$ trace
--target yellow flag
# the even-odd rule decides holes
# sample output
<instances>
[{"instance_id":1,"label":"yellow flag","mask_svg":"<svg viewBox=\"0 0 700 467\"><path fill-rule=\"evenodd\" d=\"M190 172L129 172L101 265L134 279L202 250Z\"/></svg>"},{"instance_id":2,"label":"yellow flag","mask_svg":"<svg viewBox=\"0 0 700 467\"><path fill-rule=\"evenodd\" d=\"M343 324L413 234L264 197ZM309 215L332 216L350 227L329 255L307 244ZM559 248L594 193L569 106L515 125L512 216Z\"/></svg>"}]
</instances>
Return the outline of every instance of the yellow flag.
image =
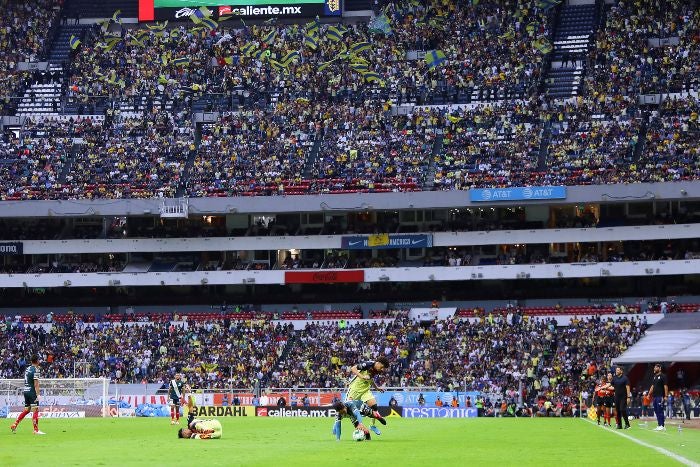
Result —
<instances>
[{"instance_id":1,"label":"yellow flag","mask_svg":"<svg viewBox=\"0 0 700 467\"><path fill-rule=\"evenodd\" d=\"M587 412L588 416L591 420L596 420L597 418L597 411L596 407L592 406L593 407L589 407Z\"/></svg>"},{"instance_id":2,"label":"yellow flag","mask_svg":"<svg viewBox=\"0 0 700 467\"><path fill-rule=\"evenodd\" d=\"M368 236L368 247L384 246L389 244L389 234L376 234Z\"/></svg>"}]
</instances>

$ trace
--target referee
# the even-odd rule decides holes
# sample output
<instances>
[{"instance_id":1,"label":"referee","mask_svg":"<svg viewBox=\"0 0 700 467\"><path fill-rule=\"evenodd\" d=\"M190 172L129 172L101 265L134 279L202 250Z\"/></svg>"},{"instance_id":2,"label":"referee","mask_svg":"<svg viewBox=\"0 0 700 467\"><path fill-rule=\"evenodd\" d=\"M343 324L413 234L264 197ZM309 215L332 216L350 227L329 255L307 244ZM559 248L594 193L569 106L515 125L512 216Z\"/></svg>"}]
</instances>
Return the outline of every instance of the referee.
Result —
<instances>
[{"instance_id":1,"label":"referee","mask_svg":"<svg viewBox=\"0 0 700 467\"><path fill-rule=\"evenodd\" d=\"M618 366L615 369L615 375L613 378L612 382L614 389L614 400L616 415L617 429L623 429L622 420L624 419L625 424L624 429L629 429L630 427L627 410L628 402L631 399L631 395L629 379L623 373L622 367Z\"/></svg>"}]
</instances>

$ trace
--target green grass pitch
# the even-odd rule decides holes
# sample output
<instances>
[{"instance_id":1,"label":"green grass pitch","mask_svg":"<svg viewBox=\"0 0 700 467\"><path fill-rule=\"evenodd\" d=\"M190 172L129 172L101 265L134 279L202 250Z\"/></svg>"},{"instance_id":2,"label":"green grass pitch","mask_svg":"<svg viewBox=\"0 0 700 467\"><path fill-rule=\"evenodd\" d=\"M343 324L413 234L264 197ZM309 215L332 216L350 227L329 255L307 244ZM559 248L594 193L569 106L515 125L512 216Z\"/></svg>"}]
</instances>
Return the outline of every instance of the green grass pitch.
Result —
<instances>
[{"instance_id":1,"label":"green grass pitch","mask_svg":"<svg viewBox=\"0 0 700 467\"><path fill-rule=\"evenodd\" d=\"M573 419L390 419L382 434L368 443L351 441L351 424L344 420L343 440L337 443L331 434L332 419L248 418L221 418L224 434L221 440L181 440L176 437L177 427L170 426L168 419L41 419L41 428L48 435L36 436L31 433L31 420L25 420L14 435L6 425L0 435L0 466L166 466L189 465L214 466L344 466L365 464L380 467L513 465L554 466L604 465L655 466L680 465L678 461L585 421ZM679 433L672 425L666 433L652 433L653 421L643 428L634 420L633 429L623 432L649 444L663 448L695 463L700 463L700 431L687 429Z\"/></svg>"}]
</instances>

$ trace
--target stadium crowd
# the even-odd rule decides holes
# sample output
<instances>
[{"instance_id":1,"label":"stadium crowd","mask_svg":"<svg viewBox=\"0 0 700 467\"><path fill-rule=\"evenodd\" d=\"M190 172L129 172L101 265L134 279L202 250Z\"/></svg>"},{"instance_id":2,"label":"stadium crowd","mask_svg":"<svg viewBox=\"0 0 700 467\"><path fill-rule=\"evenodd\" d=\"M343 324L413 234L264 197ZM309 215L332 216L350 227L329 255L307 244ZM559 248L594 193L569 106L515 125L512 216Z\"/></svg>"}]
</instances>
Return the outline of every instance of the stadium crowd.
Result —
<instances>
[{"instance_id":1,"label":"stadium crowd","mask_svg":"<svg viewBox=\"0 0 700 467\"><path fill-rule=\"evenodd\" d=\"M278 103L272 111L256 110L242 111L233 115L222 117L218 122L206 126L202 132L202 141L188 182L190 194L196 196L224 194L230 196L241 192L267 189L285 194L285 184L300 184L308 151L314 140L316 125L313 116L319 115L319 110L306 102L294 101L289 103Z\"/></svg>"},{"instance_id":2,"label":"stadium crowd","mask_svg":"<svg viewBox=\"0 0 700 467\"><path fill-rule=\"evenodd\" d=\"M308 323L303 330L295 332L292 326L268 321L236 321L226 317L189 322L186 327L159 320L131 323L88 322L79 316L58 322L54 318L51 329L32 327L10 317L0 322L0 333L7 344L0 352L0 377L19 377L29 353L39 352L45 363L42 368L42 377L72 376L81 363L86 361L91 375L104 375L116 382L166 382L176 372L183 371L194 386L214 388L252 388L256 380L266 387L302 387L325 388L344 387L351 365L383 354L393 361L390 370L380 383L389 386L435 386L443 390L462 390L466 385L469 389L515 398L522 383L526 400L573 396L588 386L598 375L596 368L608 368L611 359L636 342L644 333L647 321L627 317L605 320L599 317L577 318L568 326L559 326L550 318L543 319L518 313L502 314L480 313L479 318L468 320L454 317L421 324L399 314L392 319L352 324L342 321Z\"/></svg>"},{"instance_id":3,"label":"stadium crowd","mask_svg":"<svg viewBox=\"0 0 700 467\"><path fill-rule=\"evenodd\" d=\"M254 379L261 379L271 371L292 333L291 327L262 321L251 322L226 320L203 322L191 322L185 329L167 322L107 324L103 322L86 323L79 317L72 321L61 323L54 322L50 330L29 327L9 318L0 322L0 331L6 344L0 352L0 378L16 377L24 366L29 352L40 352L43 362L42 377L71 377L83 361L88 365L90 374L106 376L117 383L166 382L177 372L185 371L190 382L199 387L252 387Z\"/></svg>"},{"instance_id":4,"label":"stadium crowd","mask_svg":"<svg viewBox=\"0 0 700 467\"><path fill-rule=\"evenodd\" d=\"M558 327L553 319L536 319L515 313L509 316L482 315L480 321L454 320L437 321L425 330L408 368L402 377L402 384L418 386L437 386L447 390L456 390L465 387L490 393L503 394L508 391L517 393L521 381L529 401L541 395L547 398L574 396L589 385L598 374L589 372L589 365L594 364L601 368L609 368L610 360L621 353L643 335L646 325L644 320L628 319L602 321L599 317L576 319L570 326Z\"/></svg>"},{"instance_id":5,"label":"stadium crowd","mask_svg":"<svg viewBox=\"0 0 700 467\"><path fill-rule=\"evenodd\" d=\"M319 154L311 171L311 176L315 180L311 190L331 191L355 189L377 191L408 191L420 189L432 153L438 119L435 112L418 110L409 116L392 116L389 108L383 104L369 104L355 106L335 106L331 112L326 112L323 128L323 140Z\"/></svg>"},{"instance_id":6,"label":"stadium crowd","mask_svg":"<svg viewBox=\"0 0 700 467\"><path fill-rule=\"evenodd\" d=\"M603 99L615 96L632 96L638 94L661 92L682 92L697 89L700 84L698 69L700 61L700 12L697 1L667 0L655 0L644 2L621 0L611 7L607 14L606 24L597 31L595 47L591 51L589 58L593 68L586 78L587 91L595 98ZM668 41L658 44L653 41L678 37L678 44Z\"/></svg>"},{"instance_id":7,"label":"stadium crowd","mask_svg":"<svg viewBox=\"0 0 700 467\"><path fill-rule=\"evenodd\" d=\"M66 98L79 104L78 112L94 109L97 101L107 104L106 120L98 122L77 118L64 123L28 119L18 136L4 134L0 143L0 196L4 199L188 196L278 195L354 191L395 191L466 189L476 187L645 182L696 179L699 171L693 140L697 130L697 114L695 98L682 96L667 100L650 120L648 134L640 134L646 118L637 105L638 94L698 88L700 10L696 1L618 2L609 8L592 49L583 94L568 102L554 102L537 94L556 17L555 9L536 1L461 0L453 3L408 1L388 3L372 22L284 24L272 20L254 26L228 17L208 28L203 22L130 26L116 19L86 28L67 66ZM28 84L30 78L13 70L18 61L42 59L50 42L38 31L53 30L63 4L37 0L29 4L3 1L11 12L0 23L0 72L14 94L14 82ZM200 132L190 122L190 113L201 109L227 111ZM42 139L28 143L25 130L39 126L46 128ZM394 104L418 104L408 115L394 115ZM466 107L427 110L419 104L462 104ZM134 109L135 114L120 114L123 106ZM658 48L652 41L671 37Z\"/></svg>"},{"instance_id":8,"label":"stadium crowd","mask_svg":"<svg viewBox=\"0 0 700 467\"><path fill-rule=\"evenodd\" d=\"M344 387L348 378L348 368L355 364L383 355L395 362L388 377L386 385L396 385L402 367L406 365L409 351L416 341L419 325L405 318L396 318L395 320L371 323L359 323L350 325L336 322L316 322L307 324L304 330L299 332L295 344L280 363L278 368L270 374L270 384L275 387L310 387L333 388Z\"/></svg>"},{"instance_id":9,"label":"stadium crowd","mask_svg":"<svg viewBox=\"0 0 700 467\"><path fill-rule=\"evenodd\" d=\"M29 2L20 2L12 0L1 0L0 7L3 13L0 23L0 80L3 84L0 94L0 115L10 115L16 107L15 99L28 86L34 77L34 73L27 71L17 71L18 62L37 62L42 58L49 43L48 39L58 19L63 0L33 0Z\"/></svg>"},{"instance_id":10,"label":"stadium crowd","mask_svg":"<svg viewBox=\"0 0 700 467\"><path fill-rule=\"evenodd\" d=\"M434 187L441 189L466 189L473 187L527 185L535 181L542 128L542 121L536 98L521 102L517 101L462 110L444 116L443 149L435 158L436 165Z\"/></svg>"}]
</instances>

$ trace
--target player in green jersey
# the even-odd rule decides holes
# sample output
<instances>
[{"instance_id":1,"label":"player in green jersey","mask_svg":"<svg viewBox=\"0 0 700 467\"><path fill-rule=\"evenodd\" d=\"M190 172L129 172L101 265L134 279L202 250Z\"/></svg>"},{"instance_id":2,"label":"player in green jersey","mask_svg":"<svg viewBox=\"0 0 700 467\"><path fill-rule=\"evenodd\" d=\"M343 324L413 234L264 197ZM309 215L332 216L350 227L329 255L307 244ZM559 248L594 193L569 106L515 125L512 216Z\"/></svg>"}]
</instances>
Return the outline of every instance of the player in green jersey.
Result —
<instances>
[{"instance_id":1,"label":"player in green jersey","mask_svg":"<svg viewBox=\"0 0 700 467\"><path fill-rule=\"evenodd\" d=\"M170 403L171 413L171 425L179 424L181 403L183 399L184 388L184 384L180 373L177 373L174 379L170 381L168 395Z\"/></svg>"},{"instance_id":2,"label":"player in green jersey","mask_svg":"<svg viewBox=\"0 0 700 467\"><path fill-rule=\"evenodd\" d=\"M34 434L39 435L44 435L45 433L39 430L38 426L39 412L38 414L39 400L39 357L35 355L31 357L31 364L25 368L23 393L25 402L24 407L24 411L20 413L16 420L10 427L13 433L16 433L16 429L18 425L27 414L33 412L32 420L33 424Z\"/></svg>"}]
</instances>

